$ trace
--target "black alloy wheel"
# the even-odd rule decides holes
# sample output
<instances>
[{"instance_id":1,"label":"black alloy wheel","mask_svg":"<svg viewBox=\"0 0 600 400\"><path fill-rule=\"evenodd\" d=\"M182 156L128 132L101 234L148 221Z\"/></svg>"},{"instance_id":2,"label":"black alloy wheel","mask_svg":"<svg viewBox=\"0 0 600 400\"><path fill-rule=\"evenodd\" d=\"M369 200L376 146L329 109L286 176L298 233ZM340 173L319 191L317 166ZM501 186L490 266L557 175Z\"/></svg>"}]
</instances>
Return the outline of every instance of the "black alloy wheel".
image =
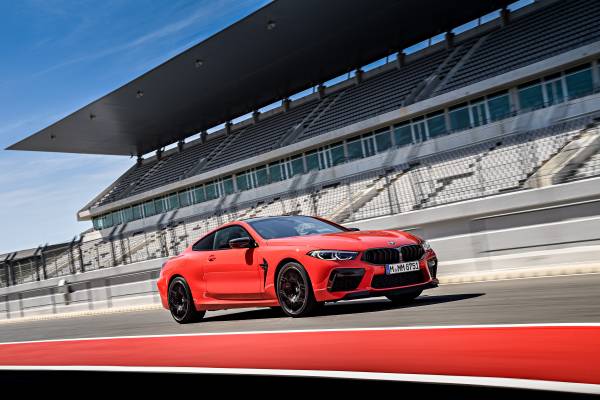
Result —
<instances>
[{"instance_id":1,"label":"black alloy wheel","mask_svg":"<svg viewBox=\"0 0 600 400\"><path fill-rule=\"evenodd\" d=\"M197 311L194 305L189 287L184 279L179 276L171 281L168 291L168 299L169 309L174 320L179 323L182 324L199 321L204 315L206 311Z\"/></svg>"},{"instance_id":2,"label":"black alloy wheel","mask_svg":"<svg viewBox=\"0 0 600 400\"><path fill-rule=\"evenodd\" d=\"M309 277L302 265L294 262L289 262L282 267L277 276L277 296L283 312L287 315L293 317L301 317L309 315L315 310L319 303L316 302Z\"/></svg>"}]
</instances>

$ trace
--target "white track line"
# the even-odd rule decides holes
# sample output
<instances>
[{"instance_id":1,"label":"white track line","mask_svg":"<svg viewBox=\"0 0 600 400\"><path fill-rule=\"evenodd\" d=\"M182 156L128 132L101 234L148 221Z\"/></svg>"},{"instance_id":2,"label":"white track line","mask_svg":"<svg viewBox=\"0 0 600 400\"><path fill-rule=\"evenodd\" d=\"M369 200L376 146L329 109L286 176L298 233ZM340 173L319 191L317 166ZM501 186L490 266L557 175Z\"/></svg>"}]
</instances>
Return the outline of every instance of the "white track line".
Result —
<instances>
[{"instance_id":1,"label":"white track line","mask_svg":"<svg viewBox=\"0 0 600 400\"><path fill-rule=\"evenodd\" d=\"M306 377L354 379L368 380L414 382L418 383L451 384L485 386L567 392L589 394L600 394L600 385L568 382L509 378L487 377L442 375L414 374L385 373L342 371L312 370L262 369L227 368L166 367L133 367L111 366L0 366L0 371L77 371L100 372L133 372L156 373L207 374L242 375L267 376Z\"/></svg>"},{"instance_id":2,"label":"white track line","mask_svg":"<svg viewBox=\"0 0 600 400\"><path fill-rule=\"evenodd\" d=\"M574 277L590 275L600 275L600 272L587 272L585 273L574 273L568 274L546 275L523 277L504 278L492 279L473 280L458 282L446 282L440 283L440 286L455 285L465 285L477 283L490 283L497 282L518 280L539 279L551 278L570 277ZM441 277L439 279L452 279L457 278L462 276L458 275L453 275L455 276ZM465 275L465 279L469 277L468 275Z\"/></svg>"},{"instance_id":3,"label":"white track line","mask_svg":"<svg viewBox=\"0 0 600 400\"><path fill-rule=\"evenodd\" d=\"M214 332L175 334L142 335L102 337L71 338L28 341L2 342L0 346L7 345L37 343L70 342L75 341L110 340L129 339L192 337L215 336L238 335L269 334L304 333L352 332L365 331L391 331L414 330L451 329L474 329L497 328L518 328L541 327L600 327L600 322L584 322L580 323L544 323L522 324L492 324L470 325L447 325L392 327L370 327L318 329L273 330L253 331Z\"/></svg>"}]
</instances>

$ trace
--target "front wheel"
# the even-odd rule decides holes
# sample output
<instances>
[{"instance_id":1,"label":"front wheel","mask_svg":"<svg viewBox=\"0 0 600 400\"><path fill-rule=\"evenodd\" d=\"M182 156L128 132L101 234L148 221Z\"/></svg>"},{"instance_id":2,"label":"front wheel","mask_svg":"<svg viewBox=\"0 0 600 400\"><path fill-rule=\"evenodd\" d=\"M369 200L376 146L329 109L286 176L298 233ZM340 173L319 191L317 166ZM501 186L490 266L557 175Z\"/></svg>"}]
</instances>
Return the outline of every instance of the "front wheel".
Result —
<instances>
[{"instance_id":1,"label":"front wheel","mask_svg":"<svg viewBox=\"0 0 600 400\"><path fill-rule=\"evenodd\" d=\"M422 292L422 290L418 290L418 291L407 293L396 295L387 295L386 297L395 304L400 305L408 304L418 297Z\"/></svg>"},{"instance_id":2,"label":"front wheel","mask_svg":"<svg viewBox=\"0 0 600 400\"><path fill-rule=\"evenodd\" d=\"M185 280L178 276L177 278L173 279L169 286L168 297L169 309L174 320L180 324L184 324L198 321L202 319L205 314L205 311L197 311L194 304L190 289Z\"/></svg>"},{"instance_id":3,"label":"front wheel","mask_svg":"<svg viewBox=\"0 0 600 400\"><path fill-rule=\"evenodd\" d=\"M318 304L315 299L311 283L307 273L303 266L294 262L289 262L282 267L277 276L277 296L283 312L287 315L293 317L303 317L311 314L317 308Z\"/></svg>"}]
</instances>

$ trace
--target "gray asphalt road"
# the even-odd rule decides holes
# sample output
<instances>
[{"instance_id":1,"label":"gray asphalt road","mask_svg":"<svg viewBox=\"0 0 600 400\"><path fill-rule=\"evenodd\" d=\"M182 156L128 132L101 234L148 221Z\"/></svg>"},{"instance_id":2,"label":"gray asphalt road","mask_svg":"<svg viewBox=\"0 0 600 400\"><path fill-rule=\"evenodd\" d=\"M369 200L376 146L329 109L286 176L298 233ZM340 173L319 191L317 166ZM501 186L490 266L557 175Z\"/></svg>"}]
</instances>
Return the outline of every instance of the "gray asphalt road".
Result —
<instances>
[{"instance_id":1,"label":"gray asphalt road","mask_svg":"<svg viewBox=\"0 0 600 400\"><path fill-rule=\"evenodd\" d=\"M385 297L327 305L321 314L313 317L298 319L285 317L270 309L241 309L207 313L204 322L183 326L175 323L166 310L120 313L75 318L0 324L0 342L71 338L212 332L234 332L241 331L376 327L514 323L600 322L600 274L476 283L445 286L427 291L410 306L394 307Z\"/></svg>"}]
</instances>

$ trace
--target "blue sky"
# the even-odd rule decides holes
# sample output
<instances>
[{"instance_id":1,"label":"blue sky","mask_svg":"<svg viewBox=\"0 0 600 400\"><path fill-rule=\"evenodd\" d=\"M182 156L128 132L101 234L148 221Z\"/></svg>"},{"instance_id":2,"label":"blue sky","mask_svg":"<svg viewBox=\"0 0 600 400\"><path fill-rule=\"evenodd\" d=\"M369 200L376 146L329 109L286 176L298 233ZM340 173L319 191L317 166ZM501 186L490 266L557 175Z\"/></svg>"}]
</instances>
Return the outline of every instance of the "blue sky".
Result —
<instances>
[{"instance_id":1,"label":"blue sky","mask_svg":"<svg viewBox=\"0 0 600 400\"><path fill-rule=\"evenodd\" d=\"M268 0L206 0L202 1L166 0L106 0L102 1L32 0L0 1L0 47L2 54L0 61L0 148L4 148L54 122L127 82L266 4ZM127 157L99 156L29 152L0 151L0 254L41 244L67 241L92 225L88 222L77 222L75 214L84 205L125 171L134 162Z\"/></svg>"}]
</instances>

